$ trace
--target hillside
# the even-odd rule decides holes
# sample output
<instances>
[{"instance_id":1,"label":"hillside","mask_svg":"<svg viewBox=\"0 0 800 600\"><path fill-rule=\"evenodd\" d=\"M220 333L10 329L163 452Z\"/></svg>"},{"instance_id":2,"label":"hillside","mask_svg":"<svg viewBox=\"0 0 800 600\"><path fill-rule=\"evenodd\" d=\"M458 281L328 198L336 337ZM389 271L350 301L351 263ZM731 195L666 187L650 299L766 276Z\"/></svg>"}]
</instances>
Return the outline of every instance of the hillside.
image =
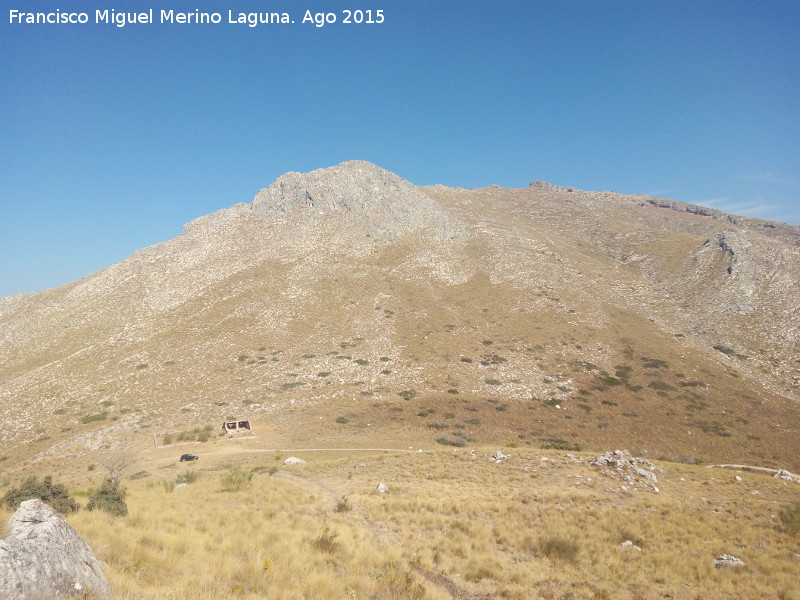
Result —
<instances>
[{"instance_id":1,"label":"hillside","mask_svg":"<svg viewBox=\"0 0 800 600\"><path fill-rule=\"evenodd\" d=\"M189 223L178 238L141 250L124 261L59 289L0 299L0 440L10 473L37 462L87 464L98 449L145 448L166 433L219 424L225 416L248 415L271 439L301 446L378 445L494 444L603 450L618 446L672 460L741 462L800 470L800 228L738 217L658 198L576 190L535 182L525 189L418 187L369 163L355 161L305 174L288 173L257 194L251 204L239 204Z\"/></svg>"}]
</instances>

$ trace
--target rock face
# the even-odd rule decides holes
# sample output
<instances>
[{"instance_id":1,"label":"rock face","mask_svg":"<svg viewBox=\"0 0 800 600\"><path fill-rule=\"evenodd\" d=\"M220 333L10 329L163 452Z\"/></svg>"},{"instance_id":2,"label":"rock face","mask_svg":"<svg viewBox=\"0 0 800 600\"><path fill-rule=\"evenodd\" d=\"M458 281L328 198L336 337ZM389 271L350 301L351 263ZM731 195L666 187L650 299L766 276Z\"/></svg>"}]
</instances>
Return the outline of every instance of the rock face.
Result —
<instances>
[{"instance_id":1,"label":"rock face","mask_svg":"<svg viewBox=\"0 0 800 600\"><path fill-rule=\"evenodd\" d=\"M73 528L68 525L62 516L39 499L23 501L10 520L8 537L0 541L0 598L7 600L63 599L87 596L100 599L111 599L110 586L102 571L104 564L96 558L93 552Z\"/></svg>"}]
</instances>

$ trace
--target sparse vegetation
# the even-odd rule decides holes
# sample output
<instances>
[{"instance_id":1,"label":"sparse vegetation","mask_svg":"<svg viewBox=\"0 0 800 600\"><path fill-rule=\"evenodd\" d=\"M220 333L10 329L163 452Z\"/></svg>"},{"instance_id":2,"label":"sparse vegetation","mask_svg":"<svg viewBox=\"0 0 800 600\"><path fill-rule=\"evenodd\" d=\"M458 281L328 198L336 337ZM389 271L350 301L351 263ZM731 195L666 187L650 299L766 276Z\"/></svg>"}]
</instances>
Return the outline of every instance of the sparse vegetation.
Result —
<instances>
[{"instance_id":1,"label":"sparse vegetation","mask_svg":"<svg viewBox=\"0 0 800 600\"><path fill-rule=\"evenodd\" d=\"M188 484L194 483L198 479L199 475L196 471L189 470L181 473L176 476L176 483L179 484L185 483Z\"/></svg>"},{"instance_id":2,"label":"sparse vegetation","mask_svg":"<svg viewBox=\"0 0 800 600\"><path fill-rule=\"evenodd\" d=\"M234 492L243 490L249 486L253 476L253 472L239 467L233 467L221 478L222 490L228 492Z\"/></svg>"},{"instance_id":3,"label":"sparse vegetation","mask_svg":"<svg viewBox=\"0 0 800 600\"><path fill-rule=\"evenodd\" d=\"M783 506L780 512L779 518L786 532L791 535L800 537L800 500L796 500L794 503Z\"/></svg>"},{"instance_id":4,"label":"sparse vegetation","mask_svg":"<svg viewBox=\"0 0 800 600\"><path fill-rule=\"evenodd\" d=\"M162 445L169 445L174 443L195 442L207 442L210 438L214 429L212 425L208 424L201 428L196 428L179 432L172 432L164 434L162 438Z\"/></svg>"},{"instance_id":5,"label":"sparse vegetation","mask_svg":"<svg viewBox=\"0 0 800 600\"><path fill-rule=\"evenodd\" d=\"M538 547L538 552L552 560L572 563L576 562L580 548L576 541L559 537L549 537L540 541Z\"/></svg>"},{"instance_id":6,"label":"sparse vegetation","mask_svg":"<svg viewBox=\"0 0 800 600\"><path fill-rule=\"evenodd\" d=\"M725 346L720 344L718 344L713 346L713 348L724 354L728 356L734 356L740 359L745 360L749 359L748 355L741 354L731 348Z\"/></svg>"},{"instance_id":7,"label":"sparse vegetation","mask_svg":"<svg viewBox=\"0 0 800 600\"><path fill-rule=\"evenodd\" d=\"M337 539L339 534L330 528L327 523L324 526L322 531L319 536L312 541L312 547L317 550L331 554L336 552L339 549L340 545Z\"/></svg>"},{"instance_id":8,"label":"sparse vegetation","mask_svg":"<svg viewBox=\"0 0 800 600\"><path fill-rule=\"evenodd\" d=\"M106 412L96 414L92 415L86 415L80 418L80 422L83 424L87 424L100 421L106 420L108 417L108 413Z\"/></svg>"},{"instance_id":9,"label":"sparse vegetation","mask_svg":"<svg viewBox=\"0 0 800 600\"><path fill-rule=\"evenodd\" d=\"M551 449L575 452L579 451L582 449L580 444L571 443L559 438L541 438L540 440L542 449Z\"/></svg>"}]
</instances>

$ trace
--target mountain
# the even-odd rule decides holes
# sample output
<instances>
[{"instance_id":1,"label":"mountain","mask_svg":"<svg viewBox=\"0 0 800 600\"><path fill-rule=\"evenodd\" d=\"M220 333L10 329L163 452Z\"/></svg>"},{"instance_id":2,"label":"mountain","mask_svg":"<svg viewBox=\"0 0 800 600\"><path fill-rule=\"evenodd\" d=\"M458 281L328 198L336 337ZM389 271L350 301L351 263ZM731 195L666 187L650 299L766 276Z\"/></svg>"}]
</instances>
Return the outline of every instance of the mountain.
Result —
<instances>
[{"instance_id":1,"label":"mountain","mask_svg":"<svg viewBox=\"0 0 800 600\"><path fill-rule=\"evenodd\" d=\"M740 217L659 198L577 190L536 182L523 189L418 187L370 163L354 161L308 173L286 173L247 204L239 204L188 223L178 238L141 250L122 262L58 289L0 299L0 397L3 452L25 460L81 456L99 444L123 444L244 414L275 428L318 443L344 436L361 441L380 438L429 443L505 443L605 449L623 447L682 460L723 460L797 469L800 465L800 328L800 227ZM345 428L332 421L344 415Z\"/></svg>"}]
</instances>

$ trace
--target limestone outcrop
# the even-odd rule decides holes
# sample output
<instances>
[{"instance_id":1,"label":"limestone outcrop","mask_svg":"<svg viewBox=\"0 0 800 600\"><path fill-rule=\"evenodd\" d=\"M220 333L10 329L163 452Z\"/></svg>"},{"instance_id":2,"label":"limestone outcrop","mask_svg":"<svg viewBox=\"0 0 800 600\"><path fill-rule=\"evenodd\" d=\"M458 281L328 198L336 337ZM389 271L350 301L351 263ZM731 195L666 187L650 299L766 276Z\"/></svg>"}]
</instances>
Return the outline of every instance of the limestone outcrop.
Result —
<instances>
[{"instance_id":1,"label":"limestone outcrop","mask_svg":"<svg viewBox=\"0 0 800 600\"><path fill-rule=\"evenodd\" d=\"M86 543L61 515L39 499L23 501L10 520L7 537L0 541L0 600L38 600L44 598L54 600L89 597L104 600L111 598L111 588L102 571L105 564L99 561Z\"/></svg>"}]
</instances>

